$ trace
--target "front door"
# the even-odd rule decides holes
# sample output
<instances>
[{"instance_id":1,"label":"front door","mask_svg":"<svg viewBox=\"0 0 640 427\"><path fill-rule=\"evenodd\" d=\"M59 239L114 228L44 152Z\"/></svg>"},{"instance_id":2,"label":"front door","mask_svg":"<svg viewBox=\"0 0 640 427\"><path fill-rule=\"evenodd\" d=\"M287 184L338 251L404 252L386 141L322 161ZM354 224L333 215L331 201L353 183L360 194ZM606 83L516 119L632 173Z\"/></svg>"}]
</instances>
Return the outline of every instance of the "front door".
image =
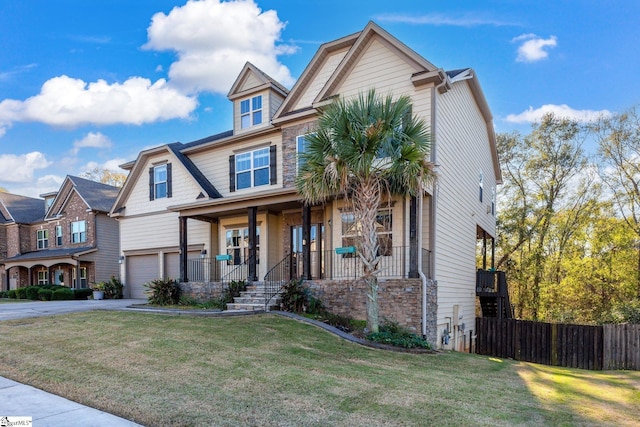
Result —
<instances>
[{"instance_id":1,"label":"front door","mask_svg":"<svg viewBox=\"0 0 640 427\"><path fill-rule=\"evenodd\" d=\"M310 232L311 266L311 277L315 279L322 278L324 273L322 251L324 244L324 224L312 224ZM293 266L292 277L300 278L303 274L303 225L296 225L291 227L291 248L293 259Z\"/></svg>"}]
</instances>

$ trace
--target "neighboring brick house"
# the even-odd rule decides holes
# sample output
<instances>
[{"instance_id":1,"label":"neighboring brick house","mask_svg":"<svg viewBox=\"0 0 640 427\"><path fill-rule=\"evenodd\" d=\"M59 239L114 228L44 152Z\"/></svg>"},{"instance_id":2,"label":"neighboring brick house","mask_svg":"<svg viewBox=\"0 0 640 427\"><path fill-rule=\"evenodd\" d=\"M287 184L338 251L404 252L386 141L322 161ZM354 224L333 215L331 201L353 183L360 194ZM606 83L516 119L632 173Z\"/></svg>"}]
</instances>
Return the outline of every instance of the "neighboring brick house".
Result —
<instances>
[{"instance_id":1,"label":"neighboring brick house","mask_svg":"<svg viewBox=\"0 0 640 427\"><path fill-rule=\"evenodd\" d=\"M239 74L227 97L233 104L232 130L188 143L177 142L141 151L136 160L121 166L130 172L110 215L119 220L124 262L120 270L129 297L145 297L144 283L157 278L180 278L185 291L204 296L238 270L247 280L267 284L287 277L302 277L331 311L364 319L366 298L363 284L356 280L362 272L361 261L349 251L357 233L358 226L340 198L317 206L304 206L294 184L299 153L305 150L305 135L312 131L322 108L337 97L349 98L374 88L379 95L408 96L412 99L413 113L427 122L433 137L430 159L437 167L438 181L419 198L395 198L380 209L377 219L378 236L385 248L382 254L379 297L381 315L421 332L438 345L445 329L455 328L459 337L473 332L476 302L476 250L479 239L485 243L495 235L494 187L501 181L491 114L474 70L467 68L449 71L438 68L371 21L362 31L321 45L291 91L248 62Z\"/></svg>"},{"instance_id":2,"label":"neighboring brick house","mask_svg":"<svg viewBox=\"0 0 640 427\"><path fill-rule=\"evenodd\" d=\"M67 176L58 191L41 195L42 199L33 198L0 192L0 274L1 282L0 289L5 290L39 284L58 284L74 288L87 288L91 283L107 280L112 276L119 276L119 228L117 222L107 215L118 194L119 188L74 176Z\"/></svg>"}]
</instances>

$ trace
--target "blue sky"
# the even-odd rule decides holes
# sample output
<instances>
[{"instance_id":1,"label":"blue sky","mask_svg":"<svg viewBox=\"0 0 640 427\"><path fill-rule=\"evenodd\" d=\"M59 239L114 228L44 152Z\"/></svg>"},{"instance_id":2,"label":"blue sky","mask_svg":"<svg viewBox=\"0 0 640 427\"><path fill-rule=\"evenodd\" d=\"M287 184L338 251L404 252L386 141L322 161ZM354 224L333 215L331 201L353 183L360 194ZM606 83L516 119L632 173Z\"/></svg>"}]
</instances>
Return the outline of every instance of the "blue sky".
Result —
<instances>
[{"instance_id":1,"label":"blue sky","mask_svg":"<svg viewBox=\"0 0 640 427\"><path fill-rule=\"evenodd\" d=\"M640 3L635 0L601 1L466 1L446 2L424 1L280 1L254 0L227 2L216 0L128 0L56 1L23 0L0 2L0 185L13 193L34 196L57 189L67 174L78 175L95 167L117 169L117 165L134 159L141 149L176 141L187 142L231 129L231 104L225 96L245 61L250 61L290 89L321 43L362 30L371 19L432 63L446 70L467 67L475 68L491 108L497 132L528 131L532 123L548 110L583 121L624 110L640 103L640 80L634 77L640 61L637 47L640 36Z\"/></svg>"}]
</instances>

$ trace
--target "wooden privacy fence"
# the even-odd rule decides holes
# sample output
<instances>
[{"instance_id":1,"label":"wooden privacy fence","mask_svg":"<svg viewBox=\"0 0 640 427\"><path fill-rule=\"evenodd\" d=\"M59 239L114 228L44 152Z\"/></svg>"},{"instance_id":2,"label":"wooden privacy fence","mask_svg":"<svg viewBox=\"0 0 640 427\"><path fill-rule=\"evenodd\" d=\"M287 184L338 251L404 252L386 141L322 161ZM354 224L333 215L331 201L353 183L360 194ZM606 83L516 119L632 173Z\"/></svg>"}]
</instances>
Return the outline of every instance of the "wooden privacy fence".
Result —
<instances>
[{"instance_id":1,"label":"wooden privacy fence","mask_svg":"<svg viewBox=\"0 0 640 427\"><path fill-rule=\"evenodd\" d=\"M628 324L595 326L583 325L556 324L509 319L491 318L476 318L476 339L475 352L479 354L549 365L596 370L605 370L619 369L640 370L640 325L632 325Z\"/></svg>"}]
</instances>

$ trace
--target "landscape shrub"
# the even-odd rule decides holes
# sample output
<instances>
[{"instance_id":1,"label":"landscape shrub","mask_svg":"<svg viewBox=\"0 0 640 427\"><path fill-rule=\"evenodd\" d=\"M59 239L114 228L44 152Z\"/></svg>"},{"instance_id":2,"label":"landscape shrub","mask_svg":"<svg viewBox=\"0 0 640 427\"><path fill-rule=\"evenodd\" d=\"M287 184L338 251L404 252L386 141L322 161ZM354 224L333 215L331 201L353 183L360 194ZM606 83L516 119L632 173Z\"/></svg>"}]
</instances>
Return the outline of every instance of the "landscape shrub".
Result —
<instances>
[{"instance_id":1,"label":"landscape shrub","mask_svg":"<svg viewBox=\"0 0 640 427\"><path fill-rule=\"evenodd\" d=\"M15 290L18 299L26 299L26 288L19 288Z\"/></svg>"},{"instance_id":2,"label":"landscape shrub","mask_svg":"<svg viewBox=\"0 0 640 427\"><path fill-rule=\"evenodd\" d=\"M398 323L386 320L379 326L379 332L375 333L369 333L366 337L369 341L405 348L415 348L432 349L432 346L423 338L413 333L407 329L399 325Z\"/></svg>"},{"instance_id":3,"label":"landscape shrub","mask_svg":"<svg viewBox=\"0 0 640 427\"><path fill-rule=\"evenodd\" d=\"M74 289L73 291L75 300L85 300L90 296L92 295L92 289L86 288L81 288L79 289Z\"/></svg>"},{"instance_id":4,"label":"landscape shrub","mask_svg":"<svg viewBox=\"0 0 640 427\"><path fill-rule=\"evenodd\" d=\"M117 277L111 276L110 280L104 283L104 295L105 299L119 299L123 298L123 285Z\"/></svg>"},{"instance_id":5,"label":"landscape shrub","mask_svg":"<svg viewBox=\"0 0 640 427\"><path fill-rule=\"evenodd\" d=\"M8 298L7 293L6 291L0 291L0 298Z\"/></svg>"},{"instance_id":6,"label":"landscape shrub","mask_svg":"<svg viewBox=\"0 0 640 427\"><path fill-rule=\"evenodd\" d=\"M71 289L64 287L63 288L57 289L52 291L52 295L51 300L73 300L74 298L74 293Z\"/></svg>"},{"instance_id":7,"label":"landscape shrub","mask_svg":"<svg viewBox=\"0 0 640 427\"><path fill-rule=\"evenodd\" d=\"M181 290L177 281L170 279L157 279L143 285L149 290L148 302L151 304L160 305L171 305L179 303Z\"/></svg>"},{"instance_id":8,"label":"landscape shrub","mask_svg":"<svg viewBox=\"0 0 640 427\"><path fill-rule=\"evenodd\" d=\"M43 301L51 301L53 292L53 290L49 289L41 288L38 292L38 298Z\"/></svg>"},{"instance_id":9,"label":"landscape shrub","mask_svg":"<svg viewBox=\"0 0 640 427\"><path fill-rule=\"evenodd\" d=\"M299 313L305 312L309 304L311 296L309 289L303 286L302 278L298 280L291 280L283 286L281 294L281 309L284 311Z\"/></svg>"},{"instance_id":10,"label":"landscape shrub","mask_svg":"<svg viewBox=\"0 0 640 427\"><path fill-rule=\"evenodd\" d=\"M16 290L9 290L5 293L7 294L7 298L13 299L17 299L17 295Z\"/></svg>"},{"instance_id":11,"label":"landscape shrub","mask_svg":"<svg viewBox=\"0 0 640 427\"><path fill-rule=\"evenodd\" d=\"M34 300L38 300L38 293L41 289L41 287L37 286L30 286L26 288L25 287L26 297L27 299Z\"/></svg>"}]
</instances>

